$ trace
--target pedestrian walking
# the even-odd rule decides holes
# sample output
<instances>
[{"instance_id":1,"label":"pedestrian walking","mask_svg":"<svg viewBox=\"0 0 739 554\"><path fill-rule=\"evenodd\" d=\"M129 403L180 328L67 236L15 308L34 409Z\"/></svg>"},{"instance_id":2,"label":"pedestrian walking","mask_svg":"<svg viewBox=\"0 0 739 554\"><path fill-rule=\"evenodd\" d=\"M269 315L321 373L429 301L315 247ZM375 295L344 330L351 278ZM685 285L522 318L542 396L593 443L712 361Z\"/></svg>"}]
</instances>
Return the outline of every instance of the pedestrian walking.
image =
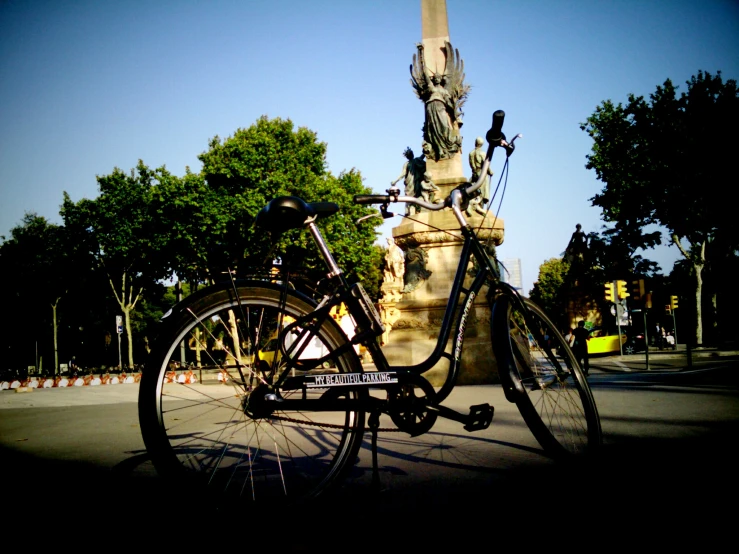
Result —
<instances>
[{"instance_id":1,"label":"pedestrian walking","mask_svg":"<svg viewBox=\"0 0 739 554\"><path fill-rule=\"evenodd\" d=\"M590 337L589 332L584 325L585 322L581 320L573 331L572 334L574 338L572 345L573 352L578 363L586 376L589 372L589 358L587 344Z\"/></svg>"}]
</instances>

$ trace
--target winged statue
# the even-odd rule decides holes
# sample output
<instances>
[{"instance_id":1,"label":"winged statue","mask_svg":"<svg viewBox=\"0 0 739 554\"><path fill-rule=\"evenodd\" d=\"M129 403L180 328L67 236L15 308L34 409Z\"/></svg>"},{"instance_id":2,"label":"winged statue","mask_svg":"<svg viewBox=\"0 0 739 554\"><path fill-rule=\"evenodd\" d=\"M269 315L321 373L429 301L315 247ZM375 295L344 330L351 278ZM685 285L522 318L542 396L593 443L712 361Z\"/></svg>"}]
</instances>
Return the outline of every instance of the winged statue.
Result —
<instances>
[{"instance_id":1,"label":"winged statue","mask_svg":"<svg viewBox=\"0 0 739 554\"><path fill-rule=\"evenodd\" d=\"M459 131L463 124L463 107L469 91L469 85L464 84L464 64L459 55L458 50L452 48L451 42L446 41L443 50L445 61L445 68L442 74L431 72L428 68L425 58L424 45L420 43L416 45L418 52L413 57L413 62L410 67L411 83L417 96L425 105L425 120L423 130L424 152L436 161L450 157L461 150L462 138Z\"/></svg>"}]
</instances>

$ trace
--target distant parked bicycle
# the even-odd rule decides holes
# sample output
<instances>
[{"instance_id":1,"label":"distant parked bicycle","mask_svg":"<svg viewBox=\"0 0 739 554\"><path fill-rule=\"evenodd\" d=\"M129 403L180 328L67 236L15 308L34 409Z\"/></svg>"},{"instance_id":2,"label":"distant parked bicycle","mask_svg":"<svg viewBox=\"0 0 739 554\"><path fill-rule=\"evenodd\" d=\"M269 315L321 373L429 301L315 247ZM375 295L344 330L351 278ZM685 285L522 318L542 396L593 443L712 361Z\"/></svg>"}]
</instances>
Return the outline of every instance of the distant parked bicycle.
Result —
<instances>
[{"instance_id":1,"label":"distant parked bicycle","mask_svg":"<svg viewBox=\"0 0 739 554\"><path fill-rule=\"evenodd\" d=\"M159 474L177 480L178 488L189 486L214 493L219 500L263 504L303 502L314 498L339 482L356 459L367 426L372 434L373 482L377 483L376 441L381 414L388 414L397 429L415 437L431 430L439 416L457 421L470 433L490 426L494 411L488 404L471 406L467 414L443 406L459 375L468 316L476 297L484 293L491 308L491 342L506 400L515 403L534 436L549 455L564 459L594 451L602 442L600 421L591 390L567 342L541 309L500 279L497 264L465 218L464 211L486 174L496 146L506 151L506 165L514 149L515 138L508 142L502 131L504 112L496 111L487 137L488 147L479 182L457 186L446 198L434 204L390 188L385 195L355 195L355 204L379 205L382 214L389 217L388 205L400 202L434 211L448 209L455 215L464 242L436 345L427 360L415 365L390 366L377 339L383 332L383 323L361 284L349 284L315 223L317 219L333 216L340 208L331 202L307 203L296 197L273 198L261 211L255 223L272 234L298 228L309 229L327 267L318 300L300 291L288 269L281 267L249 280L232 280L203 289L173 307L163 319L163 328L144 370L139 395L139 416L144 443ZM186 384L166 378L171 367L179 365L186 349L189 365L196 362L226 377L216 385ZM424 375L442 359L448 360L448 373L441 387L433 387ZM350 339L330 313L345 304L356 328ZM355 346L364 346L377 371L364 371ZM217 363L208 344L221 337L224 356ZM470 260L476 261L476 276L466 285ZM453 348L445 350L451 336Z\"/></svg>"}]
</instances>

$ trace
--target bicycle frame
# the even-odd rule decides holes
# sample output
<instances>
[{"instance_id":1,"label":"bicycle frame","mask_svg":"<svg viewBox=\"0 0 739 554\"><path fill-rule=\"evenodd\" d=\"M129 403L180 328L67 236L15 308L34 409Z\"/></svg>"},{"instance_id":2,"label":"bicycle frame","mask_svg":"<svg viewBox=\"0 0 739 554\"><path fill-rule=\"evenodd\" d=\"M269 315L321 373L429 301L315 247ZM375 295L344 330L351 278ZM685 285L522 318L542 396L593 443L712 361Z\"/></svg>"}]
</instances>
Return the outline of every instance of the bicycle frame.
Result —
<instances>
[{"instance_id":1,"label":"bicycle frame","mask_svg":"<svg viewBox=\"0 0 739 554\"><path fill-rule=\"evenodd\" d=\"M319 281L300 279L288 262L277 265L281 272L258 270L245 280L230 278L195 293L172 308L165 320L142 378L139 399L139 418L144 442L157 471L164 476L183 479L230 507L233 501L269 507L309 501L341 481L355 464L367 430L371 433L372 487L379 491L378 435L382 431L398 431L416 437L431 430L439 417L458 422L469 432L487 429L493 421L494 407L484 402L459 411L443 405L458 381L466 331L473 308L484 304L483 286L490 311L490 341L505 397L515 404L539 444L552 456L566 458L596 449L603 440L597 410L586 380L561 333L540 307L501 280L494 251L485 247L464 216L472 195L480 186L495 147L502 146L509 156L513 149L502 133L503 111L493 114L493 126L487 134L489 149L477 183L463 183L439 203L402 195L393 186L383 195L354 195L355 205L378 204L384 217L391 202L411 203L431 211L450 209L459 225L453 230L461 254L433 349L421 363L391 365L377 340L385 330L381 319L360 283L348 283L315 222L338 212L339 205L329 202L307 203L295 195L272 198L257 215L255 223L269 234L305 228L311 233L327 269ZM204 350L225 388L171 380L172 367L187 361L183 349L194 342L198 367ZM346 305L354 325L353 332L334 319L334 307ZM429 373L438 365L447 371L440 387L432 386ZM376 366L363 368L356 349L363 344ZM383 416L391 420L391 427L380 426Z\"/></svg>"},{"instance_id":2,"label":"bicycle frame","mask_svg":"<svg viewBox=\"0 0 739 554\"><path fill-rule=\"evenodd\" d=\"M435 399L437 404L443 401L454 388L459 372L467 320L473 304L484 284L489 283L488 303L492 307L496 295L503 292L519 299L518 291L501 280L495 264L460 211L454 210L461 224L460 230L464 239L459 262L450 293L450 300L445 309L435 347L431 354L423 361L415 365L390 365L376 338L383 330L378 316L362 293L352 293L358 288L348 284L333 258L325 241L313 220L307 224L329 271L328 280L333 283L332 291L326 294L313 312L289 324L281 331L279 341L284 362L287 358L288 367L274 385L291 389L302 386L326 385L331 379L327 377L289 377L290 369L301 365L303 369L318 367L332 356L340 355L359 344L364 346L372 359L377 371L377 377L361 382L358 377L344 376L337 386L350 385L380 387L405 381L415 376L420 376L432 368L444 357L448 358L450 366L443 384L436 394ZM316 360L307 366L298 358L316 330L330 318L330 310L344 302L357 325L355 335L343 347ZM479 268L471 284L466 288L464 284L471 259L477 260ZM295 336L290 347L284 348L285 338L290 332ZM451 353L445 351L453 329L455 333ZM289 280L289 273L282 277L285 281ZM347 409L344 401L340 409Z\"/></svg>"},{"instance_id":3,"label":"bicycle frame","mask_svg":"<svg viewBox=\"0 0 739 554\"><path fill-rule=\"evenodd\" d=\"M430 370L444 357L449 358L449 368L443 384L434 396L437 405L446 398L455 386L460 367L464 337L468 317L473 304L484 284L489 282L488 303L492 310L496 295L503 292L514 298L520 306L524 305L517 290L501 280L494 260L487 253L463 214L462 208L482 183L496 146L504 146L509 157L514 148L513 141L507 143L501 130L504 113L498 110L493 117L493 127L489 133L489 146L478 181L473 184L464 184L452 191L444 202L432 204L420 198L400 196L398 189L388 189L388 196L357 196L354 201L360 204L370 203L381 204L381 212L386 215L389 202L407 202L435 211L448 207L452 209L464 240L459 262L434 349L426 359L415 365L390 365L376 338L385 330L379 316L360 284L349 285L316 224L317 218L333 214L338 207L330 208L328 204L311 204L313 215L303 219L295 215L301 207L297 199L285 198L285 204L276 206L278 212L283 209L289 210L293 220L302 224L292 224L291 228L302 227L309 230L328 269L327 278L332 287L331 292L324 295L313 312L296 320L280 332L279 346L289 366L278 378L274 386L297 386L293 379L304 385L316 376L289 378L290 369L301 365L303 370L318 366L334 356L343 354L358 344L363 345L374 362L377 380L360 382L349 376L341 377L348 382L335 383L339 386L358 385L383 386L420 377L429 386L422 374ZM344 346L308 365L297 360L314 334L330 317L330 310L344 302L356 325L355 334ZM474 258L480 266L470 286L464 287L469 261ZM453 328L456 333L451 354L445 351ZM287 333L297 334L289 348L285 346ZM506 387L508 400L514 401L513 387ZM275 224L266 213L263 223L268 226ZM327 378L321 377L315 386L326 385ZM503 375L503 379L507 381L516 377L512 372L510 377ZM289 274L283 280L289 282Z\"/></svg>"}]
</instances>

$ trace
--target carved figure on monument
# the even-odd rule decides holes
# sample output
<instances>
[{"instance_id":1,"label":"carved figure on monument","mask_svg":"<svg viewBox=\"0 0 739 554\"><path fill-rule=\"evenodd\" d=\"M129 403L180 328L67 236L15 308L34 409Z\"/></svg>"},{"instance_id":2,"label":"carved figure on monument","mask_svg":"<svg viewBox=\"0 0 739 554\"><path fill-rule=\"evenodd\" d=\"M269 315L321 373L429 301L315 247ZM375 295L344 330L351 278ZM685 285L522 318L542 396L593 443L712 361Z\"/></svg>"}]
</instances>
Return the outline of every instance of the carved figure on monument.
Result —
<instances>
[{"instance_id":1,"label":"carved figure on monument","mask_svg":"<svg viewBox=\"0 0 739 554\"><path fill-rule=\"evenodd\" d=\"M380 344L383 345L389 343L389 336L394 324L400 317L400 311L394 307L380 305L380 316L385 330L381 336Z\"/></svg>"},{"instance_id":2,"label":"carved figure on monument","mask_svg":"<svg viewBox=\"0 0 739 554\"><path fill-rule=\"evenodd\" d=\"M484 206L486 206L490 199L489 182L489 176L493 176L493 169L489 167L483 183L477 192L477 196L470 200L466 212L469 217L473 210L479 214L485 216L485 211ZM475 143L475 149L470 152L469 157L469 163L472 174L470 180L471 183L475 183L479 179L486 152L483 149L484 139L481 137L477 137Z\"/></svg>"},{"instance_id":3,"label":"carved figure on monument","mask_svg":"<svg viewBox=\"0 0 739 554\"><path fill-rule=\"evenodd\" d=\"M407 159L403 166L401 173L396 180L391 182L391 186L394 186L402 179L405 185L405 196L421 197L420 184L426 171L425 153L415 158L412 150L409 146L403 153ZM410 211L413 206L406 204L406 215L410 215ZM416 208L416 212L420 211Z\"/></svg>"},{"instance_id":4,"label":"carved figure on monument","mask_svg":"<svg viewBox=\"0 0 739 554\"><path fill-rule=\"evenodd\" d=\"M428 202L433 203L435 202L435 193L441 190L434 184L431 173L429 171L425 171L423 179L420 183L420 195L422 199Z\"/></svg>"},{"instance_id":5,"label":"carved figure on monument","mask_svg":"<svg viewBox=\"0 0 739 554\"><path fill-rule=\"evenodd\" d=\"M407 249L405 256L405 269L404 280L405 286L403 290L404 293L413 291L431 276L432 272L426 269L426 265L428 261L428 253L423 249L418 247Z\"/></svg>"},{"instance_id":6,"label":"carved figure on monument","mask_svg":"<svg viewBox=\"0 0 739 554\"><path fill-rule=\"evenodd\" d=\"M576 263L583 263L588 250L588 240L586 234L581 229L581 225L578 223L575 231L572 235L568 245L565 251L565 260L572 265Z\"/></svg>"},{"instance_id":7,"label":"carved figure on monument","mask_svg":"<svg viewBox=\"0 0 739 554\"><path fill-rule=\"evenodd\" d=\"M436 161L449 158L461 150L462 140L459 130L463 125L461 108L466 100L470 87L464 84L464 65L457 52L447 40L443 50L445 58L445 67L443 73L432 73L428 68L426 63L423 44L417 44L418 54L413 56L413 62L410 67L411 83L418 98L425 102L425 120L423 128L424 148L429 150L429 156Z\"/></svg>"},{"instance_id":8,"label":"carved figure on monument","mask_svg":"<svg viewBox=\"0 0 739 554\"><path fill-rule=\"evenodd\" d=\"M386 265L384 282L398 282L402 287L405 270L405 266L404 253L397 245L392 238L387 238L387 243L388 245L385 257Z\"/></svg>"},{"instance_id":9,"label":"carved figure on monument","mask_svg":"<svg viewBox=\"0 0 739 554\"><path fill-rule=\"evenodd\" d=\"M568 284L574 289L580 287L580 281L588 264L589 251L588 250L588 238L585 233L581 230L581 225L578 223L575 230L572 234L569 242L564 254L564 260L569 263L569 268L566 279Z\"/></svg>"}]
</instances>

